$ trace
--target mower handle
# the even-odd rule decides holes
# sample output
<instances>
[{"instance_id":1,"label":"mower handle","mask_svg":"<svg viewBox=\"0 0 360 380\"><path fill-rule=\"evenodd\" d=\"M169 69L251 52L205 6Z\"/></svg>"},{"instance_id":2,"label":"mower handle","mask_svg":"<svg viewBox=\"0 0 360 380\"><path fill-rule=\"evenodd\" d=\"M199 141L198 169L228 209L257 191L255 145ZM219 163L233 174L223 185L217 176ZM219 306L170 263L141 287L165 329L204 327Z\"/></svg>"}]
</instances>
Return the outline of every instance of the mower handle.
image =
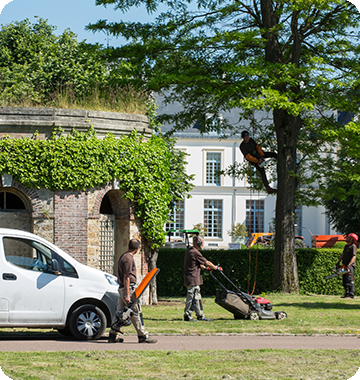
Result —
<instances>
[{"instance_id":1,"label":"mower handle","mask_svg":"<svg viewBox=\"0 0 360 380\"><path fill-rule=\"evenodd\" d=\"M222 271L223 270L222 267L219 266L218 265L216 270ZM212 270L214 270L209 267L207 267L206 270L208 270L210 273Z\"/></svg>"},{"instance_id":2,"label":"mower handle","mask_svg":"<svg viewBox=\"0 0 360 380\"><path fill-rule=\"evenodd\" d=\"M236 292L242 292L242 290L238 287L227 277L223 271L222 267L218 266L218 269L223 277L238 291ZM211 268L210 270L210 268L206 268L209 272L212 277L226 290L228 289L213 275Z\"/></svg>"}]
</instances>

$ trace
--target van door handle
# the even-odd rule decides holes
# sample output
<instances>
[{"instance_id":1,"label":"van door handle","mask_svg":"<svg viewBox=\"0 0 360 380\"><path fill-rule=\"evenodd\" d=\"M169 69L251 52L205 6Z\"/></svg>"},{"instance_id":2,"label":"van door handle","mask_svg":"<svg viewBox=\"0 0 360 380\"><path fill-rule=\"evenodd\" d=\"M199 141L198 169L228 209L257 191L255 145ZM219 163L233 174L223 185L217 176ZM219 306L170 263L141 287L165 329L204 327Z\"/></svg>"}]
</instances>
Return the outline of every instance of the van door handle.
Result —
<instances>
[{"instance_id":1,"label":"van door handle","mask_svg":"<svg viewBox=\"0 0 360 380\"><path fill-rule=\"evenodd\" d=\"M3 273L3 280L6 280L13 281L17 280L17 276L15 274L9 273Z\"/></svg>"}]
</instances>

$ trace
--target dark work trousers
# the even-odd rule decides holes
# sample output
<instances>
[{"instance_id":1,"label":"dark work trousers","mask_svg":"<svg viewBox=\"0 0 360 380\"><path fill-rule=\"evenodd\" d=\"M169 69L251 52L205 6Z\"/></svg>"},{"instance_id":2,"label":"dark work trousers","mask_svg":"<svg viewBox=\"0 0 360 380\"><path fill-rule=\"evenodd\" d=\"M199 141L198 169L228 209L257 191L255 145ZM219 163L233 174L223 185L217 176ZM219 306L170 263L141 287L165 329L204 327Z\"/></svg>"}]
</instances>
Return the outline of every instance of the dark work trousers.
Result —
<instances>
[{"instance_id":1,"label":"dark work trousers","mask_svg":"<svg viewBox=\"0 0 360 380\"><path fill-rule=\"evenodd\" d=\"M342 281L344 289L345 289L345 297L354 297L354 293L355 289L354 284L354 271L355 267L353 266L349 266L350 270L350 273L343 275Z\"/></svg>"},{"instance_id":2,"label":"dark work trousers","mask_svg":"<svg viewBox=\"0 0 360 380\"><path fill-rule=\"evenodd\" d=\"M262 168L256 163L254 163L250 162L257 170L260 174L262 181L266 189L269 185L264 167ZM277 153L269 152L264 152L264 154L263 158L270 158L270 157L278 159L277 158ZM257 158L259 158L258 156Z\"/></svg>"}]
</instances>

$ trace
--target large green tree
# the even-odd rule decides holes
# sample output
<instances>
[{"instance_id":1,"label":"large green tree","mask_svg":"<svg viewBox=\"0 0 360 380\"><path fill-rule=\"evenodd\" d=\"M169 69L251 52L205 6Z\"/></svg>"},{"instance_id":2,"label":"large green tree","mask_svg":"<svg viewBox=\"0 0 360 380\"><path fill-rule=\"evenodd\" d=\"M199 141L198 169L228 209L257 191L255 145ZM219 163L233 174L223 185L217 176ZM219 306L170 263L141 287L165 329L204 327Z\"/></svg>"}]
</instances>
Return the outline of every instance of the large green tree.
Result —
<instances>
[{"instance_id":1,"label":"large green tree","mask_svg":"<svg viewBox=\"0 0 360 380\"><path fill-rule=\"evenodd\" d=\"M218 114L236 107L242 110L239 115L239 119L250 119L256 110L270 111L272 119L271 127L275 134L278 154L277 173L278 186L276 209L276 229L274 286L287 292L297 292L299 288L294 234L296 193L299 186L297 151L299 143L306 146L307 140L316 154L334 123L324 111L338 109L358 111L359 105L355 96L349 101L348 91L357 87L359 68L359 14L355 6L345 0L203 0L186 1L148 0L96 0L97 5L112 5L125 13L130 7L144 4L149 13L164 9L153 21L145 24L121 21L112 23L102 20L87 27L91 31L104 30L116 36L120 35L128 39L128 44L112 51L113 56L124 59L131 63L132 77L135 82L145 82L149 89L164 92L166 102L178 101L183 104L183 111L173 115L165 115L162 119L173 123L174 129L184 129L202 118L202 131L234 129L225 119L222 124L213 122ZM213 119L205 120L204 113L213 115ZM309 194L312 190L310 177L307 186ZM312 168L317 166L313 161Z\"/></svg>"}]
</instances>

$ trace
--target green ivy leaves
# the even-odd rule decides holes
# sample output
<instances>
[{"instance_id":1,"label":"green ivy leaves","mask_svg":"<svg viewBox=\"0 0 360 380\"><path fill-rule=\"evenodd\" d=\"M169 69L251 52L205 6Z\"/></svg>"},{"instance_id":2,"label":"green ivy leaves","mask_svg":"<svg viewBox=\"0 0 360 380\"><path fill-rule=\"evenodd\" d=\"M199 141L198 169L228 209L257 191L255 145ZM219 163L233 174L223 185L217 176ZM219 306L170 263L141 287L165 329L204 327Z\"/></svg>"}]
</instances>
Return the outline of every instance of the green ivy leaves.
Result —
<instances>
[{"instance_id":1,"label":"green ivy leaves","mask_svg":"<svg viewBox=\"0 0 360 380\"><path fill-rule=\"evenodd\" d=\"M0 171L14 176L20 183L31 188L39 188L44 187L51 190L84 190L103 185L114 179L119 179L120 189L128 200L137 202L136 216L142 220L142 231L145 237L153 248L160 247L165 238L164 225L168 217L170 200L177 199L172 192L174 170L172 166L174 147L167 139L154 135L146 142L135 130L128 136L124 136L118 139L112 135L108 135L103 139L98 139L92 127L87 133L82 133L75 130L70 134L66 136L59 131L55 131L49 140L42 140L26 138L18 139L4 138L0 140ZM185 183L182 188L181 198L191 189L186 174L177 172L177 177L182 178Z\"/></svg>"}]
</instances>

